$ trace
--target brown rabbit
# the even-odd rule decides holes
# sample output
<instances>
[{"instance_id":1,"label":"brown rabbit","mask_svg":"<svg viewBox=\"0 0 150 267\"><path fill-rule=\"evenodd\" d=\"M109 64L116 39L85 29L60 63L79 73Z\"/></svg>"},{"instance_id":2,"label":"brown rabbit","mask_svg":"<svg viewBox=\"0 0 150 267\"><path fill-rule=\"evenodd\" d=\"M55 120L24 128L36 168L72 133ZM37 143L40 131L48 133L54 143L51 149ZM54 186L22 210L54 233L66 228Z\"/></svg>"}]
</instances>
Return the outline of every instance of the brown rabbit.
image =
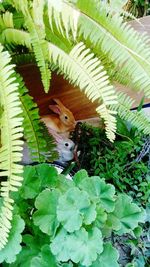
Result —
<instances>
[{"instance_id":1,"label":"brown rabbit","mask_svg":"<svg viewBox=\"0 0 150 267\"><path fill-rule=\"evenodd\" d=\"M75 119L71 111L65 107L59 99L53 99L56 104L57 105L49 105L49 108L56 114L52 114L41 116L41 120L44 122L47 127L57 132L58 133L63 133L72 131L75 127Z\"/></svg>"}]
</instances>

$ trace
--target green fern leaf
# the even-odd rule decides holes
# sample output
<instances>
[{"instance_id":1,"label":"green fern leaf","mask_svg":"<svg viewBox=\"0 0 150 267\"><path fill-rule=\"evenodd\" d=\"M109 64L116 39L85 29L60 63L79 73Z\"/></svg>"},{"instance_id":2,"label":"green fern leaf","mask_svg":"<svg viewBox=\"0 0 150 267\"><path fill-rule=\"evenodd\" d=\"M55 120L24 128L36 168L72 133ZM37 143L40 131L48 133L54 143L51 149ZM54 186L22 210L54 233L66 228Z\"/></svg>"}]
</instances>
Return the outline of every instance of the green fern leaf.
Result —
<instances>
[{"instance_id":1,"label":"green fern leaf","mask_svg":"<svg viewBox=\"0 0 150 267\"><path fill-rule=\"evenodd\" d=\"M102 7L101 9L101 2L93 0L77 0L77 6L80 11L80 16L78 21L79 27L79 32L80 36L86 40L89 38L94 47L99 46L103 53L108 54L111 61L115 63L116 67L116 71L120 72L125 73L132 83L132 87L138 90L143 90L146 96L150 98L150 49L147 43L149 37L145 35L142 36L125 23L123 23L122 18L117 14L113 16L108 14L107 11Z\"/></svg>"},{"instance_id":2,"label":"green fern leaf","mask_svg":"<svg viewBox=\"0 0 150 267\"><path fill-rule=\"evenodd\" d=\"M1 136L0 159L0 177L8 177L7 181L1 181L1 195L3 198L3 204L1 209L0 218L0 250L4 247L7 242L9 234L11 227L12 214L13 206L13 200L10 195L12 191L17 191L23 179L21 175L23 171L23 167L17 163L20 162L23 154L21 154L23 142L19 140L23 135L23 131L22 124L23 119L21 115L22 111L20 104L18 92L18 85L14 76L13 65L9 65L11 58L7 52L2 51L2 47L0 44L0 99L0 103L3 109L1 116Z\"/></svg>"},{"instance_id":3,"label":"green fern leaf","mask_svg":"<svg viewBox=\"0 0 150 267\"><path fill-rule=\"evenodd\" d=\"M106 133L109 139L113 141L115 137L114 133L116 129L116 120L114 116L115 112L111 110L111 105L115 104L117 103L114 89L109 83L108 77L103 67L100 63L99 59L94 57L94 54L90 53L90 50L86 48L83 43L79 43L72 49L69 55L57 47L52 44L49 44L50 57L51 57L54 64L59 67L59 71L65 74L65 78L69 79L74 85L79 86L82 91L83 89L85 93L90 100L93 101L97 100L101 104L97 109L97 111L100 115L104 119L106 127Z\"/></svg>"},{"instance_id":4,"label":"green fern leaf","mask_svg":"<svg viewBox=\"0 0 150 267\"><path fill-rule=\"evenodd\" d=\"M26 14L28 11L28 5L29 3L28 2L30 1L26 0L21 1L23 0L9 0L10 4L14 6L17 10L23 12L21 13Z\"/></svg>"},{"instance_id":5,"label":"green fern leaf","mask_svg":"<svg viewBox=\"0 0 150 267\"><path fill-rule=\"evenodd\" d=\"M48 48L47 43L45 39L45 29L43 19L45 1L43 0L37 1L39 0L33 0L32 16L30 13L30 10L28 6L28 2L26 1L23 2L19 0L14 0L16 1L13 1L16 8L20 10L23 14L25 19L26 25L30 34L31 41L36 60L41 73L41 77L46 94L49 91L51 74L48 63Z\"/></svg>"},{"instance_id":6,"label":"green fern leaf","mask_svg":"<svg viewBox=\"0 0 150 267\"><path fill-rule=\"evenodd\" d=\"M14 28L13 19L13 14L7 11L1 15L0 16L0 29L1 31L6 28Z\"/></svg>"},{"instance_id":7,"label":"green fern leaf","mask_svg":"<svg viewBox=\"0 0 150 267\"><path fill-rule=\"evenodd\" d=\"M12 60L13 63L18 66L23 65L30 64L34 64L34 66L36 62L35 59L34 54L29 52L29 53L14 54Z\"/></svg>"},{"instance_id":8,"label":"green fern leaf","mask_svg":"<svg viewBox=\"0 0 150 267\"><path fill-rule=\"evenodd\" d=\"M2 34L1 35L1 43L4 44L11 44L11 43L13 44L26 46L30 51L31 49L31 40L30 35L26 32L22 30L8 28L8 29L3 30Z\"/></svg>"},{"instance_id":9,"label":"green fern leaf","mask_svg":"<svg viewBox=\"0 0 150 267\"><path fill-rule=\"evenodd\" d=\"M56 152L56 146L54 140L49 134L47 130L42 122L40 122L40 118L37 106L37 104L33 102L33 100L31 96L29 96L27 88L25 87L22 79L18 73L17 76L17 81L19 84L19 88L21 107L22 107L24 120L23 122L24 132L24 136L27 142L28 146L30 150L31 157L33 161L40 162L53 161L58 158L58 154Z\"/></svg>"},{"instance_id":10,"label":"green fern leaf","mask_svg":"<svg viewBox=\"0 0 150 267\"><path fill-rule=\"evenodd\" d=\"M70 39L72 35L74 40L75 40L77 35L78 23L79 11L72 8L72 6L67 4L67 2L61 0L57 1L53 0L49 0L48 3L48 9L49 23L52 30L53 30L54 26L55 25L57 29L62 35L68 37L66 38ZM71 35L70 33L71 31Z\"/></svg>"},{"instance_id":11,"label":"green fern leaf","mask_svg":"<svg viewBox=\"0 0 150 267\"><path fill-rule=\"evenodd\" d=\"M47 43L45 40L45 29L43 21L44 4L44 0L39 0L41 1L35 0L33 0L33 7L32 11L33 15L33 19L31 16L28 11L28 15L26 17L26 22L29 32L30 32L31 40L33 47L34 52L37 63L40 69L42 82L46 93L49 91L51 74L48 64L48 48ZM38 8L33 8L36 6L37 7L39 4L39 7ZM37 15L36 13L37 11Z\"/></svg>"},{"instance_id":12,"label":"green fern leaf","mask_svg":"<svg viewBox=\"0 0 150 267\"><path fill-rule=\"evenodd\" d=\"M130 111L130 110L132 107L134 100L130 98L130 97L123 93L118 93L118 105L116 105L114 106L114 110L117 110L118 115L123 119L129 122L134 126L145 134L146 134L150 135L150 122L149 118L145 115L142 109L139 111Z\"/></svg>"},{"instance_id":13,"label":"green fern leaf","mask_svg":"<svg viewBox=\"0 0 150 267\"><path fill-rule=\"evenodd\" d=\"M20 29L14 29L13 16L13 14L7 11L7 12L1 15L0 16L0 40L2 44L9 44L11 43L19 45L24 45L30 49L31 51L31 42L30 37L28 33Z\"/></svg>"}]
</instances>

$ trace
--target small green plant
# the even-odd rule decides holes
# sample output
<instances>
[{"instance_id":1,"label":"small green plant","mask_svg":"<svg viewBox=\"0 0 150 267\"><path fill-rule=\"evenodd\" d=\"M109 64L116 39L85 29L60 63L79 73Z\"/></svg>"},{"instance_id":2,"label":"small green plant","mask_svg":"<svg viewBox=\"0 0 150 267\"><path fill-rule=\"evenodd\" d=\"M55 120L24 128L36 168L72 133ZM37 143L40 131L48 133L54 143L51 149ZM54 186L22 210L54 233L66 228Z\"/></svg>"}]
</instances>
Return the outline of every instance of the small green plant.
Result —
<instances>
[{"instance_id":1,"label":"small green plant","mask_svg":"<svg viewBox=\"0 0 150 267\"><path fill-rule=\"evenodd\" d=\"M122 120L118 118L118 122L117 135L116 141L112 144L107 140L104 132L102 129L96 128L83 124L80 127L80 136L73 136L74 140L78 146L80 153L78 160L78 165L75 167L78 169L83 168L87 170L90 175L97 175L106 180L114 185L117 191L127 193L133 197L140 205L146 206L147 201L150 201L149 197L150 195L150 176L149 165L148 163L149 159L148 154L145 153L145 157L144 157L138 162L136 159L140 153L144 144L144 138L143 134L133 127L129 130L126 125Z\"/></svg>"},{"instance_id":2,"label":"small green plant","mask_svg":"<svg viewBox=\"0 0 150 267\"><path fill-rule=\"evenodd\" d=\"M119 236L126 234L134 234L134 229L145 220L145 214L144 210L133 203L131 198L125 194L116 194L114 186L105 182L105 180L97 176L89 177L86 171L82 170L74 175L73 180L67 180L65 176L57 173L55 168L46 164L41 164L34 166L29 166L25 167L23 184L18 194L13 193L16 205L14 211L14 219L7 246L0 251L0 262L5 266L8 264L13 267L20 266L42 266L47 267L68 266L90 266L94 267L101 266L119 266L118 262L119 254L117 250L111 242L111 237L112 233ZM105 260L105 265L102 264ZM22 239L20 232L22 232Z\"/></svg>"}]
</instances>

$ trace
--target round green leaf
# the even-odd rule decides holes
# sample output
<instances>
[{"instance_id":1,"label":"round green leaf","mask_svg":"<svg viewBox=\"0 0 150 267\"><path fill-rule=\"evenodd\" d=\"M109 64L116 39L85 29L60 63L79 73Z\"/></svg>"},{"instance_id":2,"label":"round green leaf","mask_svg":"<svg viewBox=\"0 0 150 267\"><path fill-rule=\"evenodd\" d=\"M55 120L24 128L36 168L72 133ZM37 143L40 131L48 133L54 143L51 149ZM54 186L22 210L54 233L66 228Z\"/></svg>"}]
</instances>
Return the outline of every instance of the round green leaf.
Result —
<instances>
[{"instance_id":1,"label":"round green leaf","mask_svg":"<svg viewBox=\"0 0 150 267\"><path fill-rule=\"evenodd\" d=\"M60 194L58 190L55 190L51 191L47 189L43 191L42 191L36 199L35 204L35 208L36 206L37 210L33 215L34 224L38 226L41 230L43 232L51 236L53 236L55 233L59 225L56 214L56 210L59 196Z\"/></svg>"},{"instance_id":2,"label":"round green leaf","mask_svg":"<svg viewBox=\"0 0 150 267\"><path fill-rule=\"evenodd\" d=\"M103 252L99 255L97 259L92 265L92 267L109 267L107 266L115 267L119 267L119 265L117 261L118 261L119 256L118 251L110 244L112 243L106 243L105 245L104 243L104 248Z\"/></svg>"},{"instance_id":3,"label":"round green leaf","mask_svg":"<svg viewBox=\"0 0 150 267\"><path fill-rule=\"evenodd\" d=\"M70 245L70 256L72 261L76 263L80 263L85 266L91 266L92 262L95 261L99 253L100 254L103 250L103 241L101 231L97 228L96 227L87 232L84 228L82 228L78 231L69 236L69 240L68 241Z\"/></svg>"},{"instance_id":4,"label":"round green leaf","mask_svg":"<svg viewBox=\"0 0 150 267\"><path fill-rule=\"evenodd\" d=\"M69 259L75 263L80 263L84 266L91 266L92 262L96 260L98 256L103 250L103 243L101 231L97 228L96 227L87 232L87 231L83 228L71 234L67 233L68 232L64 230L66 229L61 229L61 230L54 239L50 247L52 252L56 257L58 261L62 261L63 262L70 260Z\"/></svg>"},{"instance_id":5,"label":"round green leaf","mask_svg":"<svg viewBox=\"0 0 150 267\"><path fill-rule=\"evenodd\" d=\"M100 206L97 206L96 210L97 214L96 221L95 219L94 225L99 228L102 228L104 225L107 219L107 214L104 209Z\"/></svg>"},{"instance_id":6,"label":"round green leaf","mask_svg":"<svg viewBox=\"0 0 150 267\"><path fill-rule=\"evenodd\" d=\"M73 180L75 183L77 187L81 182L83 180L86 178L88 178L88 174L86 170L84 170L84 169L79 171L74 175Z\"/></svg>"},{"instance_id":7,"label":"round green leaf","mask_svg":"<svg viewBox=\"0 0 150 267\"><path fill-rule=\"evenodd\" d=\"M55 255L58 261L67 262L70 258L70 251L69 244L68 240L69 234L63 227L58 233L54 239L52 240L52 244L50 246L51 250L53 254L54 255Z\"/></svg>"},{"instance_id":8,"label":"round green leaf","mask_svg":"<svg viewBox=\"0 0 150 267\"><path fill-rule=\"evenodd\" d=\"M38 177L42 182L42 186L54 188L57 185L58 173L56 169L56 168L53 167L46 163L42 163L44 164L39 164L35 166L35 167L37 171Z\"/></svg>"},{"instance_id":9,"label":"round green leaf","mask_svg":"<svg viewBox=\"0 0 150 267\"><path fill-rule=\"evenodd\" d=\"M107 184L106 184L104 180L99 177L90 177L92 178L87 178L81 181L80 185L79 183L79 188L86 191L89 195L91 199L97 203L100 203L103 208L108 212L112 212L114 208L115 204L114 202L115 200L115 196L114 198L115 193L115 189L113 185Z\"/></svg>"},{"instance_id":10,"label":"round green leaf","mask_svg":"<svg viewBox=\"0 0 150 267\"><path fill-rule=\"evenodd\" d=\"M30 267L56 267L58 266L54 256L52 254L50 250L50 249L49 245L44 245L41 250L41 253L40 253L36 256L32 258L30 263Z\"/></svg>"},{"instance_id":11,"label":"round green leaf","mask_svg":"<svg viewBox=\"0 0 150 267\"><path fill-rule=\"evenodd\" d=\"M53 261L55 264L55 259L50 250L49 243L49 237L46 238L46 234L45 237L41 232L41 236L37 235L36 237L34 234L34 236L27 234L23 236L23 242L24 244L21 251L17 256L15 263L11 264L11 267L17 267L19 266L24 267L35 266L35 263L37 263L37 265L36 267L38 266L38 262L41 262L45 264L45 260L47 263L47 261L45 258L45 252L48 254L49 258L50 265L51 267L57 267L57 263L53 266ZM43 244L47 242L48 240L48 244L43 246ZM43 267L45 267L45 265L40 265ZM44 260L43 261L43 256L44 256Z\"/></svg>"},{"instance_id":12,"label":"round green leaf","mask_svg":"<svg viewBox=\"0 0 150 267\"><path fill-rule=\"evenodd\" d=\"M20 194L22 198L27 199L31 199L37 196L38 195L41 183L41 180L40 180L36 171L36 168L32 166L26 166L24 169L23 178L24 176L22 187L20 189Z\"/></svg>"},{"instance_id":13,"label":"round green leaf","mask_svg":"<svg viewBox=\"0 0 150 267\"><path fill-rule=\"evenodd\" d=\"M111 226L113 229L117 231L117 233L121 235L122 234L127 233L134 229L138 226L138 223L146 221L145 220L145 215L144 211L140 208L134 203L132 203L132 199L128 196L125 194L120 194L117 199L115 207L115 209L112 213L108 214L107 224Z\"/></svg>"},{"instance_id":14,"label":"round green leaf","mask_svg":"<svg viewBox=\"0 0 150 267\"><path fill-rule=\"evenodd\" d=\"M61 222L65 229L69 232L75 232L73 231L79 230L82 225L83 220L85 224L89 224L93 221L95 220L96 216L95 205L90 203L90 201L87 193L78 189L79 188L70 188L64 195L60 196L58 203L57 212L57 218L59 222Z\"/></svg>"},{"instance_id":15,"label":"round green leaf","mask_svg":"<svg viewBox=\"0 0 150 267\"><path fill-rule=\"evenodd\" d=\"M8 242L3 249L0 250L0 262L1 264L4 260L7 263L11 263L15 261L16 260L16 256L21 250L21 246L20 244L22 240L22 238L21 234L24 229L25 224L24 223L24 222L19 215L14 215L12 222L12 227L9 235Z\"/></svg>"}]
</instances>

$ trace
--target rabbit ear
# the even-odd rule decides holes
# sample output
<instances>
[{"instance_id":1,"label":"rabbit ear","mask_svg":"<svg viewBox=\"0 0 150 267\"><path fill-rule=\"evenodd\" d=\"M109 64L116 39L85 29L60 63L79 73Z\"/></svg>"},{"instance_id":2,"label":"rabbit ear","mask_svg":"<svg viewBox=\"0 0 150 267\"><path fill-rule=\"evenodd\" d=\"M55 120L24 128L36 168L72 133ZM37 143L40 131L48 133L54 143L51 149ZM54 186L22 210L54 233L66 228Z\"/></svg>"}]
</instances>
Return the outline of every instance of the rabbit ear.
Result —
<instances>
[{"instance_id":1,"label":"rabbit ear","mask_svg":"<svg viewBox=\"0 0 150 267\"><path fill-rule=\"evenodd\" d=\"M53 136L56 142L58 143L62 142L63 139L61 135L59 134L54 130L50 128L48 128L49 133Z\"/></svg>"},{"instance_id":2,"label":"rabbit ear","mask_svg":"<svg viewBox=\"0 0 150 267\"><path fill-rule=\"evenodd\" d=\"M58 99L56 98L52 100L60 106L60 107L64 107L63 103Z\"/></svg>"},{"instance_id":3,"label":"rabbit ear","mask_svg":"<svg viewBox=\"0 0 150 267\"><path fill-rule=\"evenodd\" d=\"M49 109L50 109L55 113L60 115L61 113L61 108L57 105L49 105Z\"/></svg>"}]
</instances>

